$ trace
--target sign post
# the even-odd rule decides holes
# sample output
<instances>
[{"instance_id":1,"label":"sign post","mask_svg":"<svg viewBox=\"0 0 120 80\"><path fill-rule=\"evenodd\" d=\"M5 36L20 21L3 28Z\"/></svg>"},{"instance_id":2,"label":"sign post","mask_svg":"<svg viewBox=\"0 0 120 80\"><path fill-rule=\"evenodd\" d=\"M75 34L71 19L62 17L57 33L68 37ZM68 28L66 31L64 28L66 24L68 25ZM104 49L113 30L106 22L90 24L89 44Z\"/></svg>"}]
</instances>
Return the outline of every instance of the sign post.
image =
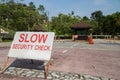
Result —
<instances>
[{"instance_id":1,"label":"sign post","mask_svg":"<svg viewBox=\"0 0 120 80\"><path fill-rule=\"evenodd\" d=\"M41 60L48 61L45 67L46 72L47 70L45 77L46 79L48 74L48 69L51 56L52 47L54 38L54 32L16 32L15 36L8 54L8 57L6 61L3 66L2 71L6 70L5 69L6 64L7 66L8 58L10 57L19 58L30 59L37 60Z\"/></svg>"}]
</instances>

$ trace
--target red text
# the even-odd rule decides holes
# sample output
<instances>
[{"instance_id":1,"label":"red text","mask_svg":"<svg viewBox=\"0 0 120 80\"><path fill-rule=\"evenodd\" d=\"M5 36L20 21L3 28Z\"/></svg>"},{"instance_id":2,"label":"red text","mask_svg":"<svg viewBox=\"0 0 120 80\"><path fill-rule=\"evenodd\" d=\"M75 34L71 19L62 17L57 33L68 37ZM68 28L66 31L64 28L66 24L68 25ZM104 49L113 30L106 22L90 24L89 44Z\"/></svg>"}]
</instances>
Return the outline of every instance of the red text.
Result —
<instances>
[{"instance_id":1,"label":"red text","mask_svg":"<svg viewBox=\"0 0 120 80\"><path fill-rule=\"evenodd\" d=\"M22 42L28 42L35 43L36 42L41 43L45 43L47 39L48 35L49 34L33 34L31 35L22 33L21 35L20 33L20 39L17 41Z\"/></svg>"}]
</instances>

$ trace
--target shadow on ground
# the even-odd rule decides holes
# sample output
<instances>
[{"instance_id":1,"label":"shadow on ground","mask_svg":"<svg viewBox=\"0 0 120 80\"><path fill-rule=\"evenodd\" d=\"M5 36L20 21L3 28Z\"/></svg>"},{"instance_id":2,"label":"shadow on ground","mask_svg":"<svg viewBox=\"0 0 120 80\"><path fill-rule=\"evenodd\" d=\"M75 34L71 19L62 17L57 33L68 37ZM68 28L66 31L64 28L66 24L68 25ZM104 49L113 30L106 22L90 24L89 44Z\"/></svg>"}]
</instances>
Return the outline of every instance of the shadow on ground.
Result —
<instances>
[{"instance_id":1,"label":"shadow on ground","mask_svg":"<svg viewBox=\"0 0 120 80\"><path fill-rule=\"evenodd\" d=\"M28 69L33 69L44 70L44 61L35 60L21 59L16 59L9 67L23 68Z\"/></svg>"}]
</instances>

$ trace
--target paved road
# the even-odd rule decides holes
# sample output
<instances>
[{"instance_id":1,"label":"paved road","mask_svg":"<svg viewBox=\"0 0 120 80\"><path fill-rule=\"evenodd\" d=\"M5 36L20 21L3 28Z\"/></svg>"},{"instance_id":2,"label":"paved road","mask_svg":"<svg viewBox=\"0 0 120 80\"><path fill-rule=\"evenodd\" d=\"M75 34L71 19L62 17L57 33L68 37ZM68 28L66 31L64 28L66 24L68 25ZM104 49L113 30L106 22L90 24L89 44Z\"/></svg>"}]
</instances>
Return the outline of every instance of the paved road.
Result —
<instances>
[{"instance_id":1,"label":"paved road","mask_svg":"<svg viewBox=\"0 0 120 80\"><path fill-rule=\"evenodd\" d=\"M102 50L107 50L120 51L120 41L106 40L98 39L94 39L94 45L89 45L88 42L84 41L79 41L73 42L70 40L63 40L54 42L54 45L52 45L56 48L72 48L87 49ZM10 47L11 43L12 42L2 42L4 43L0 43L0 47L4 48L5 47Z\"/></svg>"},{"instance_id":2,"label":"paved road","mask_svg":"<svg viewBox=\"0 0 120 80\"><path fill-rule=\"evenodd\" d=\"M54 45L53 54L53 58L55 58L55 63L56 64L52 65L57 67L53 67L52 70L66 71L69 72L78 73L94 75L99 76L108 77L118 79L120 79L119 75L120 73L120 42L118 41L109 41L97 39L98 40L94 40L94 44L92 45L88 44L88 42L81 41L77 42L56 42Z\"/></svg>"},{"instance_id":3,"label":"paved road","mask_svg":"<svg viewBox=\"0 0 120 80\"><path fill-rule=\"evenodd\" d=\"M86 49L101 50L105 50L109 51L107 50L116 51L120 51L120 41L116 41L110 40L108 41L99 39L95 39L94 42L94 44L93 45L89 45L88 42L82 41L73 42L69 41L65 42L67 41L56 42L54 43L54 47L61 48L71 48L72 49L73 48Z\"/></svg>"},{"instance_id":4,"label":"paved road","mask_svg":"<svg viewBox=\"0 0 120 80\"><path fill-rule=\"evenodd\" d=\"M118 41L109 41L97 39L98 40L94 40L94 44L92 45L88 44L88 42L82 41L70 42L72 41L62 41L54 42L54 45L52 53L53 63L54 64L50 67L50 71L59 71L71 73L84 74L86 74L96 76L111 78L120 80L118 79L120 79L119 73L120 75L120 42ZM7 54L11 43L0 43L1 48L0 49L0 65L2 64L4 59ZM12 59L9 64L11 64L13 60L14 59Z\"/></svg>"}]
</instances>

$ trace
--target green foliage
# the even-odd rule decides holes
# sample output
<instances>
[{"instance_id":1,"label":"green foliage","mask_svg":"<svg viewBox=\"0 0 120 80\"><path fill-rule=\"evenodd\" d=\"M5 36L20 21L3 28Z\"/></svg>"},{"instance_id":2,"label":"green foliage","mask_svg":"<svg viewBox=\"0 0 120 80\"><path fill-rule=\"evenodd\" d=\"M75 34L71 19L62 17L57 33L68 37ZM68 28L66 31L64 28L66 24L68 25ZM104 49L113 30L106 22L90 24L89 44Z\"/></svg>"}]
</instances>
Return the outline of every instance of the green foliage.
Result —
<instances>
[{"instance_id":1,"label":"green foliage","mask_svg":"<svg viewBox=\"0 0 120 80\"><path fill-rule=\"evenodd\" d=\"M93 28L93 34L106 34L109 35L107 34L111 35L115 35L120 34L120 12L117 12L113 14L105 16L102 14L102 11L96 11L92 13L91 16L91 23L93 27L92 30Z\"/></svg>"},{"instance_id":2,"label":"green foliage","mask_svg":"<svg viewBox=\"0 0 120 80\"><path fill-rule=\"evenodd\" d=\"M102 34L102 27L101 29L102 25L102 22L104 18L102 17L104 17L102 11L98 10L99 11L96 11L92 13L91 14L91 23L93 26L93 31L92 29L93 33L94 34Z\"/></svg>"},{"instance_id":3,"label":"green foliage","mask_svg":"<svg viewBox=\"0 0 120 80\"><path fill-rule=\"evenodd\" d=\"M71 35L72 34L71 30L71 26L75 23L80 21L80 17L76 16L73 16L73 11L72 14L64 15L66 14L61 14L61 13L56 17L52 17L51 26L51 30L55 32L57 36L58 35Z\"/></svg>"},{"instance_id":4,"label":"green foliage","mask_svg":"<svg viewBox=\"0 0 120 80\"><path fill-rule=\"evenodd\" d=\"M6 28L10 30L19 31L29 31L33 30L35 26L38 26L44 24L43 21L45 20L46 16L45 14L44 17L42 13L41 15L38 10L35 6L33 2L30 2L28 6L24 4L20 3L15 3L14 0L12 2L8 2L0 4L0 26L4 26L2 27Z\"/></svg>"},{"instance_id":5,"label":"green foliage","mask_svg":"<svg viewBox=\"0 0 120 80\"><path fill-rule=\"evenodd\" d=\"M8 31L12 36L17 31L30 31L34 30L35 27L40 25L44 27L46 30L53 31L57 34L55 35L72 35L71 28L72 25L81 21L86 22L84 23L92 25L92 30L93 34L110 34L115 35L120 34L120 12L117 12L110 15L104 16L102 12L102 11L99 10L92 13L91 12L91 17L89 20L89 18L85 16L82 19L80 16L76 16L74 15L74 11L70 11L72 12L67 14L63 14L61 13L57 15L59 16L53 16L51 19L51 21L48 20L49 14L50 13L45 11L45 7L43 5L39 5L39 6L37 9L33 2L30 2L29 5L27 5L20 3L16 2L18 3L13 2L16 0L1 0L0 5L0 28L2 28Z\"/></svg>"},{"instance_id":6,"label":"green foliage","mask_svg":"<svg viewBox=\"0 0 120 80\"><path fill-rule=\"evenodd\" d=\"M105 33L115 35L120 34L120 21L119 23L120 19L120 12L117 12L111 15L109 15L104 18L103 25L102 29L103 29L104 34L107 34Z\"/></svg>"}]
</instances>

